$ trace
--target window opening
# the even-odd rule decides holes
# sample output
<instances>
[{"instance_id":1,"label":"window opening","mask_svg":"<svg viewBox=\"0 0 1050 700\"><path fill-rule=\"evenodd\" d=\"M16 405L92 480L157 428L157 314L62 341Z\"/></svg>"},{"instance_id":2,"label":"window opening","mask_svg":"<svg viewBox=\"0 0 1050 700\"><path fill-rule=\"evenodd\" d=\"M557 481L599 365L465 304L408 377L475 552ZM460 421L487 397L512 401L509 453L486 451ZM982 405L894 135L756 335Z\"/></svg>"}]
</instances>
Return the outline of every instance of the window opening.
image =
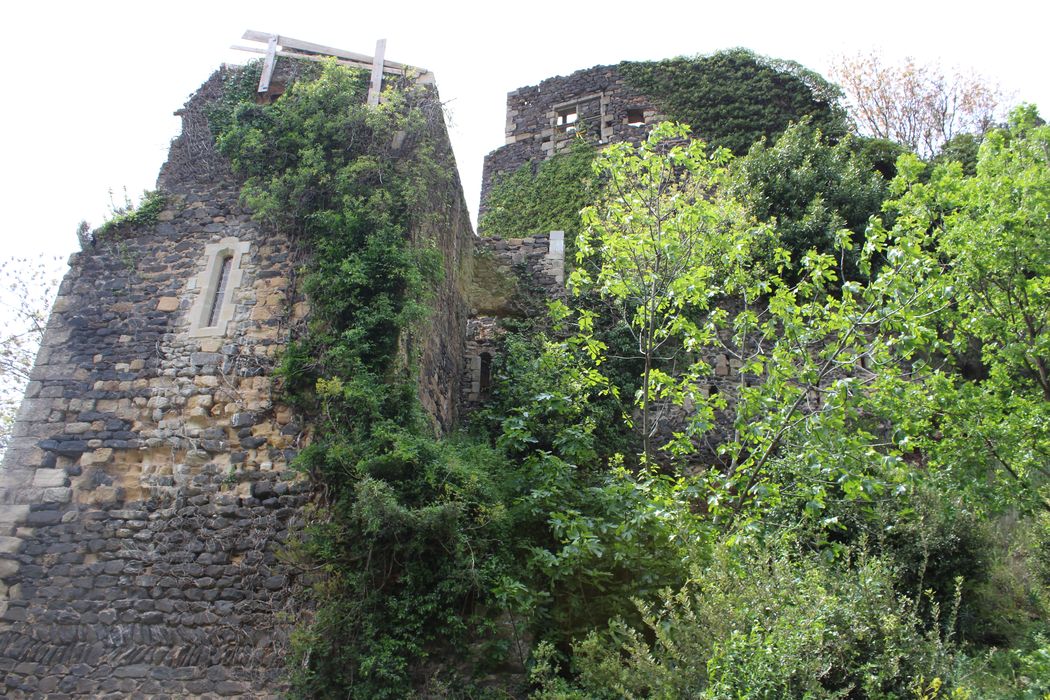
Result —
<instances>
[{"instance_id":1,"label":"window opening","mask_svg":"<svg viewBox=\"0 0 1050 700\"><path fill-rule=\"evenodd\" d=\"M631 126L641 126L645 124L644 109L636 108L627 109L627 124Z\"/></svg>"},{"instance_id":2,"label":"window opening","mask_svg":"<svg viewBox=\"0 0 1050 700\"><path fill-rule=\"evenodd\" d=\"M491 387L492 377L492 355L487 352L482 352L480 356L479 389L481 396L487 395Z\"/></svg>"},{"instance_id":3,"label":"window opening","mask_svg":"<svg viewBox=\"0 0 1050 700\"><path fill-rule=\"evenodd\" d=\"M575 124L578 118L578 106L571 107L562 109L557 111L556 125L559 131L566 133L573 133L576 129Z\"/></svg>"},{"instance_id":4,"label":"window opening","mask_svg":"<svg viewBox=\"0 0 1050 700\"><path fill-rule=\"evenodd\" d=\"M226 289L232 268L233 255L226 255L222 261L219 276L209 310L207 326L212 327L218 325L220 312Z\"/></svg>"}]
</instances>

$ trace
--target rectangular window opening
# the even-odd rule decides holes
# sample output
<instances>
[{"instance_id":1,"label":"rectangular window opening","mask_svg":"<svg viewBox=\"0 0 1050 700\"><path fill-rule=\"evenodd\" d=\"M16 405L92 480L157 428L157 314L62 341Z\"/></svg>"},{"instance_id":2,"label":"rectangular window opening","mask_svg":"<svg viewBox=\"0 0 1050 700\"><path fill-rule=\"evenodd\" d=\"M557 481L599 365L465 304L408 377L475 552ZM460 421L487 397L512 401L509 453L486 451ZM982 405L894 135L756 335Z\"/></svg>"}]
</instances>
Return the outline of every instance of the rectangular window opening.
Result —
<instances>
[{"instance_id":1,"label":"rectangular window opening","mask_svg":"<svg viewBox=\"0 0 1050 700\"><path fill-rule=\"evenodd\" d=\"M576 129L575 125L579 117L578 106L567 107L556 111L556 126L558 130L564 133L573 133Z\"/></svg>"},{"instance_id":2,"label":"rectangular window opening","mask_svg":"<svg viewBox=\"0 0 1050 700\"><path fill-rule=\"evenodd\" d=\"M638 108L631 108L627 110L627 124L631 126L641 126L645 124L645 120L644 109Z\"/></svg>"}]
</instances>

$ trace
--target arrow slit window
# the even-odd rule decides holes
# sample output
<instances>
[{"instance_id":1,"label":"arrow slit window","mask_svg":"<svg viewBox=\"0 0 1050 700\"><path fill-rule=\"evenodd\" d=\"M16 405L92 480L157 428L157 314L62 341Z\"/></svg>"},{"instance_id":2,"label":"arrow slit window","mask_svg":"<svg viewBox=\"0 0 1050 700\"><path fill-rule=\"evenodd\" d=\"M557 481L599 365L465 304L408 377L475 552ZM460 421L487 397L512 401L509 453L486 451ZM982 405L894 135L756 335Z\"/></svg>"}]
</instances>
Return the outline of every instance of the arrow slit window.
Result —
<instances>
[{"instance_id":1,"label":"arrow slit window","mask_svg":"<svg viewBox=\"0 0 1050 700\"><path fill-rule=\"evenodd\" d=\"M236 307L235 296L243 275L242 261L250 248L250 243L229 237L205 246L205 257L204 268L191 283L190 289L196 288L198 293L190 313L190 335L194 337L225 336L229 322L233 318Z\"/></svg>"}]
</instances>

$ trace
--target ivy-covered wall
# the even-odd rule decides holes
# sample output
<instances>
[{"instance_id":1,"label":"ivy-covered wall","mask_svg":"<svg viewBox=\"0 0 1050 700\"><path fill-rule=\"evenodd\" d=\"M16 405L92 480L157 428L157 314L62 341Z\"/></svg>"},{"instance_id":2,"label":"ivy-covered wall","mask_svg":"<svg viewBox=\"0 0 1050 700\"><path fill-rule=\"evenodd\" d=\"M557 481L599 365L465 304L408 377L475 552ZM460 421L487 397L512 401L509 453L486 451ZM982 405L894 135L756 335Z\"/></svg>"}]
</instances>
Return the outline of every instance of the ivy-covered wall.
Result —
<instances>
[{"instance_id":1,"label":"ivy-covered wall","mask_svg":"<svg viewBox=\"0 0 1050 700\"><path fill-rule=\"evenodd\" d=\"M242 186L253 174L240 159L252 149L215 143L235 120L276 119L275 105L255 104L253 72L223 68L209 79L180 112L184 124L145 208L95 232L94 242L71 259L0 477L0 696L127 697L138 694L177 697L282 697L289 687L289 634L316 605L305 589L318 581L299 544L325 487L294 466L301 450L317 441L317 424L289 390L294 378L282 373L290 341L307 338L322 306L307 296L304 281L326 242L306 235L298 222L266 215L265 203ZM393 329L390 366L403 368L421 409L423 432L445 432L455 423L461 374L473 236L458 179L450 170L419 168L412 218L392 242L431 261L429 283L410 328ZM451 154L440 113L430 111L427 124L403 125L402 148L409 153L417 136L439 160ZM322 72L315 66L280 60L275 80L288 87L304 78L302 89ZM256 143L296 152L290 144Z\"/></svg>"}]
</instances>

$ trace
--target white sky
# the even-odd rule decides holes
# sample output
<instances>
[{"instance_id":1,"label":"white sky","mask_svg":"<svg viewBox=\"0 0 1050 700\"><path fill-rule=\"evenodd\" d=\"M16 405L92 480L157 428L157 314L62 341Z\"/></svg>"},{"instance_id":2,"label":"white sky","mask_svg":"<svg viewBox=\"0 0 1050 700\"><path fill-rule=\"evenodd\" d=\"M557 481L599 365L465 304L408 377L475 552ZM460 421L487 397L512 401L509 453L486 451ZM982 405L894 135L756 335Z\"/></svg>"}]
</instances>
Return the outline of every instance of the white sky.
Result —
<instances>
[{"instance_id":1,"label":"white sky","mask_svg":"<svg viewBox=\"0 0 1050 700\"><path fill-rule=\"evenodd\" d=\"M888 0L878 3L821 2L592 2L558 1L550 3L356 2L185 0L177 3L37 0L33 3L8 0L0 10L6 73L0 92L0 208L3 226L1 255L67 254L76 248L75 228L82 218L98 227L108 210L111 189L117 202L151 188L180 122L171 114L222 62L243 62L251 56L228 49L249 28L370 54L377 38L387 38L387 58L434 70L441 94L452 115L452 138L470 208L476 210L483 155L503 143L505 96L508 91L581 68L628 59L655 59L743 46L765 55L795 60L823 74L835 55L877 48L890 60L905 57L974 69L1050 113L1050 85L1042 52L1048 12L1037 4L1007 0L993 4Z\"/></svg>"}]
</instances>

